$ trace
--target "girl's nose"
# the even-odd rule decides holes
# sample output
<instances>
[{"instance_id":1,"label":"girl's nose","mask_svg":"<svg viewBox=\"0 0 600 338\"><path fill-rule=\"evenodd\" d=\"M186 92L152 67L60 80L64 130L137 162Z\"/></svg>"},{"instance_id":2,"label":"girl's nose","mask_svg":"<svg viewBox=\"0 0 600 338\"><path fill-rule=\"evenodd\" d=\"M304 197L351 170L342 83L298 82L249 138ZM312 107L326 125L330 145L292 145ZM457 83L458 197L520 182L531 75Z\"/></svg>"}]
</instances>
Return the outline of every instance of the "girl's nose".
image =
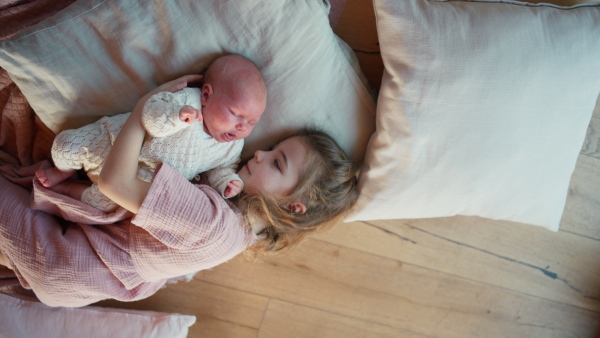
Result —
<instances>
[{"instance_id":1,"label":"girl's nose","mask_svg":"<svg viewBox=\"0 0 600 338\"><path fill-rule=\"evenodd\" d=\"M255 153L255 161L257 162L261 162L264 156L264 152L260 150L257 150Z\"/></svg>"}]
</instances>

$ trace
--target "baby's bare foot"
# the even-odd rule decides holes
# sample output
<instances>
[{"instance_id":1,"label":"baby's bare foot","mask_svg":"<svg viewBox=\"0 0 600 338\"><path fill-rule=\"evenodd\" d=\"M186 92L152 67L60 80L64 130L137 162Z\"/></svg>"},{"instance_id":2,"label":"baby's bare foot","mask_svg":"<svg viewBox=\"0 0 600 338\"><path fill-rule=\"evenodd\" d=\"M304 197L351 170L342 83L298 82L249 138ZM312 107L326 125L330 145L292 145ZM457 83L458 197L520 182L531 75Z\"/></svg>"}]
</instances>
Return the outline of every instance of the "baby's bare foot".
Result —
<instances>
[{"instance_id":1,"label":"baby's bare foot","mask_svg":"<svg viewBox=\"0 0 600 338\"><path fill-rule=\"evenodd\" d=\"M63 171L59 169L54 167L54 168L45 169L41 169L36 171L36 175L41 184L46 188L50 188L64 181L70 177L76 172L75 170Z\"/></svg>"}]
</instances>

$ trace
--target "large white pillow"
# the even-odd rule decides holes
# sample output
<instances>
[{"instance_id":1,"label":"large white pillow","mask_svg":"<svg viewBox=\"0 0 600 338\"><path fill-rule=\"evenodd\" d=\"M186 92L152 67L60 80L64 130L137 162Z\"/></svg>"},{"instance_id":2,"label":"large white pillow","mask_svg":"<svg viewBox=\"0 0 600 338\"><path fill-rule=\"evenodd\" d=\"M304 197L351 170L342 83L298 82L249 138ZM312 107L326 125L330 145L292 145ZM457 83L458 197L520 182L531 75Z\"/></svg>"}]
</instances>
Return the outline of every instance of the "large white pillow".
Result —
<instances>
[{"instance_id":1,"label":"large white pillow","mask_svg":"<svg viewBox=\"0 0 600 338\"><path fill-rule=\"evenodd\" d=\"M253 60L263 72L269 90L267 111L247 141L244 156L271 144L290 130L308 124L327 130L358 163L362 160L368 140L374 130L375 110L374 101L367 89L354 54L332 31L328 21L329 2L321 0L279 0L266 2L262 0L205 0L183 1L141 0L79 0L58 14L0 44L0 66L8 71L42 121L55 132L87 124L103 116L130 111L137 100L155 86L184 74L201 72L211 60L223 52L240 53Z\"/></svg>"},{"instance_id":2,"label":"large white pillow","mask_svg":"<svg viewBox=\"0 0 600 338\"><path fill-rule=\"evenodd\" d=\"M562 8L556 6L527 4L511 1L474 1L374 0L380 44L385 70L377 108L376 132L370 141L364 169L360 175L360 199L346 221L359 220L438 217L457 215L474 215L542 226L552 230L558 229L565 203L569 183L600 88L600 5Z\"/></svg>"},{"instance_id":3,"label":"large white pillow","mask_svg":"<svg viewBox=\"0 0 600 338\"><path fill-rule=\"evenodd\" d=\"M0 319L1 337L44 337L48 338L111 337L178 338L184 338L188 336L188 329L197 321L195 316L148 311L113 309L91 306L76 308L50 307L42 303L24 300L0 293Z\"/></svg>"}]
</instances>

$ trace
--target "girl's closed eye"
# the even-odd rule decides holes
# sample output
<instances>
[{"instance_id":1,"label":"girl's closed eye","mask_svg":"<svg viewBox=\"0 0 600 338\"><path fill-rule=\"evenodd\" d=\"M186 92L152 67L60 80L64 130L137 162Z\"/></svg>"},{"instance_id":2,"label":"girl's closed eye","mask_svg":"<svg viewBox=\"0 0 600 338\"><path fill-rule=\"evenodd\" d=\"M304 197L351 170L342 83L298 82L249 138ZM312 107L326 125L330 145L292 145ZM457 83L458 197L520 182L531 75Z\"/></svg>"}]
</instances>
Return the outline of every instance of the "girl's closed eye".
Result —
<instances>
[{"instance_id":1,"label":"girl's closed eye","mask_svg":"<svg viewBox=\"0 0 600 338\"><path fill-rule=\"evenodd\" d=\"M276 168L280 171L281 171L281 168L279 160L274 160L274 162L273 163Z\"/></svg>"}]
</instances>

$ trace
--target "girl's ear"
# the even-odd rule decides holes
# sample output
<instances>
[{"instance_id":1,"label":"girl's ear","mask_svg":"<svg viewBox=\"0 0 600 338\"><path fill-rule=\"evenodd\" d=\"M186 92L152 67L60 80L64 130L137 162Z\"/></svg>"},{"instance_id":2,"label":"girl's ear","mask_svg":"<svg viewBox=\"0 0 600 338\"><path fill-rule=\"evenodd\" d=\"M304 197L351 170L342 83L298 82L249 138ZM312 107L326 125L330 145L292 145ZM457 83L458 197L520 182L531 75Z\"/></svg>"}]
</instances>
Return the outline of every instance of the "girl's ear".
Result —
<instances>
[{"instance_id":1,"label":"girl's ear","mask_svg":"<svg viewBox=\"0 0 600 338\"><path fill-rule=\"evenodd\" d=\"M304 204L298 201L297 201L290 203L287 208L290 211L295 214L303 214L306 212L306 208Z\"/></svg>"},{"instance_id":2,"label":"girl's ear","mask_svg":"<svg viewBox=\"0 0 600 338\"><path fill-rule=\"evenodd\" d=\"M213 94L213 89L211 84L204 84L202 88L201 99L201 103L203 106L206 105L206 104L208 100Z\"/></svg>"}]
</instances>

